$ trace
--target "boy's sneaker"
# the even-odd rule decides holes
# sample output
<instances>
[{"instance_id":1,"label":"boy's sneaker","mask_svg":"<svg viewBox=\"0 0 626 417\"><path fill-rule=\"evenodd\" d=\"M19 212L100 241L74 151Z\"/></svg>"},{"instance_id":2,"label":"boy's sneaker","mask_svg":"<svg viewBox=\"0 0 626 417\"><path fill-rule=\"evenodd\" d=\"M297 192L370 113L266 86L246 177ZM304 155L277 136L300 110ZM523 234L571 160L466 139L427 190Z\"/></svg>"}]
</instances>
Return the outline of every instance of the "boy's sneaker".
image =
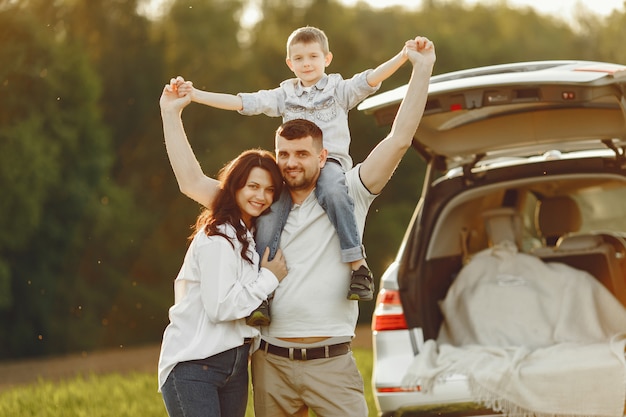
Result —
<instances>
[{"instance_id":1,"label":"boy's sneaker","mask_svg":"<svg viewBox=\"0 0 626 417\"><path fill-rule=\"evenodd\" d=\"M362 265L358 270L352 272L350 287L347 297L349 300L368 301L372 301L374 294L374 285L372 273L366 266Z\"/></svg>"},{"instance_id":2,"label":"boy's sneaker","mask_svg":"<svg viewBox=\"0 0 626 417\"><path fill-rule=\"evenodd\" d=\"M252 326L266 326L270 324L270 307L269 302L266 298L246 319L246 324Z\"/></svg>"}]
</instances>

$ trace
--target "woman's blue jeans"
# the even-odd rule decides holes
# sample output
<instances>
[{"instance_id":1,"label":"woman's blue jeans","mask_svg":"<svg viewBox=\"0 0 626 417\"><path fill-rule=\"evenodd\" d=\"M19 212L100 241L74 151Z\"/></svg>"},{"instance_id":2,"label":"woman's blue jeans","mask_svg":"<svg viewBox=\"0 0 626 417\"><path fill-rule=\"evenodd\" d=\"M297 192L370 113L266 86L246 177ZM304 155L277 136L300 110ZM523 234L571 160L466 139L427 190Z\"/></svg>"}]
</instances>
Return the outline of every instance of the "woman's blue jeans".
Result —
<instances>
[{"instance_id":1,"label":"woman's blue jeans","mask_svg":"<svg viewBox=\"0 0 626 417\"><path fill-rule=\"evenodd\" d=\"M161 390L169 417L245 417L248 397L248 364L250 343L243 345L204 359L178 363L171 372Z\"/></svg>"}]
</instances>

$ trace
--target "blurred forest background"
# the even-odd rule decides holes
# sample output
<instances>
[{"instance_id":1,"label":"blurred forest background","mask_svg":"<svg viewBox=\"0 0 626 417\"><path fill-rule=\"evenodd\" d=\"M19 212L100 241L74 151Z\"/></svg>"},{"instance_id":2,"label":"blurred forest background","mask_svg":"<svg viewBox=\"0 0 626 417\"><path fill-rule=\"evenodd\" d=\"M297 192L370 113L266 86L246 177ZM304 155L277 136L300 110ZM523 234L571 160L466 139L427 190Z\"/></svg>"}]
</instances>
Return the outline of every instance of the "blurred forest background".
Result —
<instances>
[{"instance_id":1,"label":"blurred forest background","mask_svg":"<svg viewBox=\"0 0 626 417\"><path fill-rule=\"evenodd\" d=\"M505 2L470 7L461 2L428 0L418 12L399 8L373 9L362 3L347 7L335 0L257 0L262 18L252 26L240 24L246 0L170 0L161 16L145 16L143 0L0 0L0 360L159 342L173 298L172 282L181 264L187 244L186 238L200 207L179 192L165 152L158 102L161 90L171 76L182 75L201 89L232 93L272 88L293 75L284 63L286 38L295 27L317 25L328 34L334 59L328 72L339 72L346 77L375 66L399 51L405 40L424 34L435 42L437 54L435 73L509 62L551 59L584 59L626 63L626 13L622 10L602 18L587 10L578 14L575 29L563 22L525 9L509 9ZM192 145L207 174L214 175L224 163L251 146L272 149L273 132L281 121L263 116L251 117L194 104L184 111L184 120ZM370 265L378 278L393 259L420 193L423 167L417 155L410 151L369 215L364 238ZM353 110L350 117L353 159L360 162L389 129L376 126L372 117ZM408 63L380 88L385 91L408 82ZM361 320L368 323L375 303L361 303Z\"/></svg>"}]
</instances>

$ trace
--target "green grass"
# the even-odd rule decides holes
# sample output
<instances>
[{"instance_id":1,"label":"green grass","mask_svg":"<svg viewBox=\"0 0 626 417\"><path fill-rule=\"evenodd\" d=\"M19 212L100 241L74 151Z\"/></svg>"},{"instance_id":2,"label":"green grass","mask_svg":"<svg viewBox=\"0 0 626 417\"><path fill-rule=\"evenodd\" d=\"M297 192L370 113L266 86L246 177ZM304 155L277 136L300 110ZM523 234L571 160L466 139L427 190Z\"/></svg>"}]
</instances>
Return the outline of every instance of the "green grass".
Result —
<instances>
[{"instance_id":1,"label":"green grass","mask_svg":"<svg viewBox=\"0 0 626 417\"><path fill-rule=\"evenodd\" d=\"M161 396L157 391L156 375L152 373L135 373L127 375L114 374L94 375L75 378L59 382L53 382L42 380L35 384L17 387L0 393L0 416L13 417L134 417L167 417ZM366 398L370 412L369 416L376 417L375 406L371 387L372 351L367 349L354 349L354 355L364 380ZM250 398L246 417L254 417Z\"/></svg>"}]
</instances>

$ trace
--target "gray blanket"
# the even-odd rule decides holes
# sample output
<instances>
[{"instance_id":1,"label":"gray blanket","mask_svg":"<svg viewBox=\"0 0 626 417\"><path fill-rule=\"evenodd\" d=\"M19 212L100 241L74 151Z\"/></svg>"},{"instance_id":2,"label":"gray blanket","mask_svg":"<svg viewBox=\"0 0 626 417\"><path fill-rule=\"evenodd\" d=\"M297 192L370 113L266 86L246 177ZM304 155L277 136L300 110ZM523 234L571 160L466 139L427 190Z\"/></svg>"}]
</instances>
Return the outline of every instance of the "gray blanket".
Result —
<instances>
[{"instance_id":1,"label":"gray blanket","mask_svg":"<svg viewBox=\"0 0 626 417\"><path fill-rule=\"evenodd\" d=\"M626 363L623 356L626 343L626 310L605 287L587 273L558 263L545 263L534 256L518 253L514 244L505 242L475 255L459 274L441 305L444 321L437 340L428 340L409 368L403 381L404 386L419 386L428 393L438 380L452 374L466 375L474 398L501 413L522 416L558 417L581 416L623 416L626 393Z\"/></svg>"}]
</instances>

